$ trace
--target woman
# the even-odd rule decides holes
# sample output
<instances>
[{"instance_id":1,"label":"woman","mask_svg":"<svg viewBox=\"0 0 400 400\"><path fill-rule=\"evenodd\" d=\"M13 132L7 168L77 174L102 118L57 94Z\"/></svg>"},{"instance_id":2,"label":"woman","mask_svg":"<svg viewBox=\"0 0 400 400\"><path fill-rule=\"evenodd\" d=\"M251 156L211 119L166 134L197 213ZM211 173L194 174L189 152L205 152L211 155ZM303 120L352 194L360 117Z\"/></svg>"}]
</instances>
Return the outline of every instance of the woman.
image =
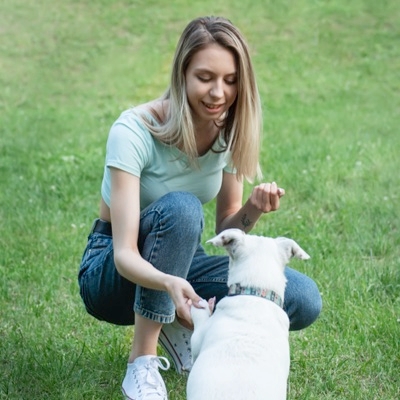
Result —
<instances>
[{"instance_id":1,"label":"woman","mask_svg":"<svg viewBox=\"0 0 400 400\"><path fill-rule=\"evenodd\" d=\"M262 118L258 91L247 45L240 32L226 18L206 17L193 20L182 33L173 62L170 87L162 97L124 112L112 126L107 143L107 153L101 192L102 196L99 218L94 223L82 261L79 276L81 295L89 313L101 320L122 325L135 324L135 332L122 389L126 399L167 399L166 389L158 368L166 369L170 366L166 358L157 356L158 340L171 357L179 373L189 369L191 364L190 343L190 305L197 305L200 299L216 297L217 301L227 294L227 256L207 256L200 243L203 226L202 204L216 198L216 232L234 227L250 231L261 215L278 209L285 191L272 182L255 186L248 200L242 204L244 178L250 181L260 176L258 159ZM293 329L301 329L313 322L320 312L321 300L314 281L287 267L286 273L288 281L285 305Z\"/></svg>"}]
</instances>

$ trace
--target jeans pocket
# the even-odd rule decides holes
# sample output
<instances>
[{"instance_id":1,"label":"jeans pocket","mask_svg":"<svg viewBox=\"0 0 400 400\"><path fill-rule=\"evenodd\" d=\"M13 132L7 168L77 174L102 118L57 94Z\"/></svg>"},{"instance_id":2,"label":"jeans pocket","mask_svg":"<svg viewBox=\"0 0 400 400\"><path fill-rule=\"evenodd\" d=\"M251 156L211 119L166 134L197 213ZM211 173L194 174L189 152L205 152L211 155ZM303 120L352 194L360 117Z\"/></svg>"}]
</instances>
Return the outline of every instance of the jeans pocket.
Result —
<instances>
[{"instance_id":1,"label":"jeans pocket","mask_svg":"<svg viewBox=\"0 0 400 400\"><path fill-rule=\"evenodd\" d=\"M86 275L81 278L79 282L80 286L80 295L83 302L85 306L86 311L92 316L99 320L103 320L102 316L98 314L95 312L95 308L91 302L90 291L87 280L87 276Z\"/></svg>"},{"instance_id":2,"label":"jeans pocket","mask_svg":"<svg viewBox=\"0 0 400 400\"><path fill-rule=\"evenodd\" d=\"M101 259L102 254L106 254L109 250L112 245L112 237L102 234L98 233L94 233L89 236L88 242L83 254L79 269L79 278L91 267L95 264L98 264L99 256Z\"/></svg>"},{"instance_id":3,"label":"jeans pocket","mask_svg":"<svg viewBox=\"0 0 400 400\"><path fill-rule=\"evenodd\" d=\"M96 232L89 235L87 245L83 254L79 270L78 279L80 290L80 295L84 303L89 314L101 320L101 316L96 313L93 301L96 303L99 281L101 276L105 261L112 250L112 237Z\"/></svg>"}]
</instances>

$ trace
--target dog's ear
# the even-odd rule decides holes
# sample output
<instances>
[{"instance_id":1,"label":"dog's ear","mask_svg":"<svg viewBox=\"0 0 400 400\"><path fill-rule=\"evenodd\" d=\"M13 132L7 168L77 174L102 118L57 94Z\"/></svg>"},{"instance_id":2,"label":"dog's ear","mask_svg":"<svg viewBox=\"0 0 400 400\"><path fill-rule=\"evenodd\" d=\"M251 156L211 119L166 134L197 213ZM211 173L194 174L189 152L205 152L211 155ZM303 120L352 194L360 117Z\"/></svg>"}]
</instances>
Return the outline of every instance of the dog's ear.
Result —
<instances>
[{"instance_id":1,"label":"dog's ear","mask_svg":"<svg viewBox=\"0 0 400 400\"><path fill-rule=\"evenodd\" d=\"M275 239L277 240L279 246L283 249L288 260L293 257L300 258L298 259L306 260L310 259L310 257L294 240L287 238L283 237L279 237Z\"/></svg>"},{"instance_id":2,"label":"dog's ear","mask_svg":"<svg viewBox=\"0 0 400 400\"><path fill-rule=\"evenodd\" d=\"M235 249L239 243L243 242L244 238L245 238L245 234L242 230L238 229L228 229L223 231L215 237L207 241L206 243L210 243L218 247L224 247L229 253L229 254L233 255Z\"/></svg>"}]
</instances>

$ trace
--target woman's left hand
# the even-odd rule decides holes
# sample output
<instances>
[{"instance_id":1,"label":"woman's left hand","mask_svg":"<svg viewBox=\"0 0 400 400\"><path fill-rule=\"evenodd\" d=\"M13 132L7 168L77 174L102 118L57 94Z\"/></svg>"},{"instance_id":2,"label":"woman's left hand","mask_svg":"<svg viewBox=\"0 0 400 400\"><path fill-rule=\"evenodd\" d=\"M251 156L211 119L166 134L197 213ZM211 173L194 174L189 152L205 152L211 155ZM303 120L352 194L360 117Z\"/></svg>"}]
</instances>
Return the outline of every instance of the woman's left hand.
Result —
<instances>
[{"instance_id":1,"label":"woman's left hand","mask_svg":"<svg viewBox=\"0 0 400 400\"><path fill-rule=\"evenodd\" d=\"M166 275L166 281L167 291L174 303L176 308L176 313L181 320L185 320L190 326L192 324L191 311L191 306L193 305L198 308L202 308L198 303L202 300L201 297L196 294L193 288L188 281L183 278L170 275Z\"/></svg>"},{"instance_id":2,"label":"woman's left hand","mask_svg":"<svg viewBox=\"0 0 400 400\"><path fill-rule=\"evenodd\" d=\"M258 210L263 213L267 213L279 209L280 203L280 198L285 195L285 191L283 188L279 188L275 182L270 183L263 183L254 187L249 199L250 203Z\"/></svg>"}]
</instances>

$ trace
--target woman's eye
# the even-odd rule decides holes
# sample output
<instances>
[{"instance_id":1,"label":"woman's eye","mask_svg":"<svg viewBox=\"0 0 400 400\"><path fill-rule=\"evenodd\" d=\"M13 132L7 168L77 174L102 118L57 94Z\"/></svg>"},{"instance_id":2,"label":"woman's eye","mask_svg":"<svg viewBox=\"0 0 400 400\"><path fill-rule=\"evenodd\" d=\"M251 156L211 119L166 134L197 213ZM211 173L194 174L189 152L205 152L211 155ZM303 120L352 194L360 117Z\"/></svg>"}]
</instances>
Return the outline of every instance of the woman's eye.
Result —
<instances>
[{"instance_id":1,"label":"woman's eye","mask_svg":"<svg viewBox=\"0 0 400 400\"><path fill-rule=\"evenodd\" d=\"M202 82L206 83L211 81L212 79L211 77L203 76L198 76L197 78ZM237 83L237 79L226 79L224 80L227 85L235 85Z\"/></svg>"},{"instance_id":2,"label":"woman's eye","mask_svg":"<svg viewBox=\"0 0 400 400\"><path fill-rule=\"evenodd\" d=\"M207 77L203 77L199 76L198 79L202 82L209 82L211 79Z\"/></svg>"}]
</instances>

